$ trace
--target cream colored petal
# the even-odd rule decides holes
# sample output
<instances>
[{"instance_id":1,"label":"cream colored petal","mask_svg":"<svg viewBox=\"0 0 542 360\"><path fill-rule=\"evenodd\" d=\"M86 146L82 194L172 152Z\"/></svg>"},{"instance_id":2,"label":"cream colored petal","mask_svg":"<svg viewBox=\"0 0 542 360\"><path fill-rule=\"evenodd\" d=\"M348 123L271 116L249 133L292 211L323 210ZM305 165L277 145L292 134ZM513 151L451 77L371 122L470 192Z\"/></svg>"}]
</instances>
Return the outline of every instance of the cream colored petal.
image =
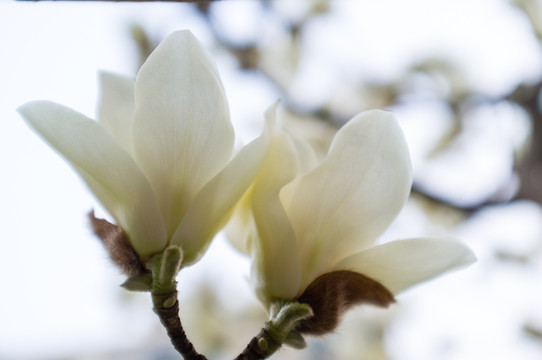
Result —
<instances>
[{"instance_id":1,"label":"cream colored petal","mask_svg":"<svg viewBox=\"0 0 542 360\"><path fill-rule=\"evenodd\" d=\"M351 256L335 265L334 270L350 270L358 272L380 282L391 291L396 294L415 284L431 279L448 271L472 264L476 261L476 257L470 249L461 243L453 239L431 239L420 238L395 241L371 248Z\"/></svg>"},{"instance_id":2,"label":"cream colored petal","mask_svg":"<svg viewBox=\"0 0 542 360\"><path fill-rule=\"evenodd\" d=\"M38 101L23 105L18 110L26 121L45 141L59 152L80 174L94 193L123 229L137 252L144 257L163 249L166 243L165 227L148 181L130 156L107 131L96 122L75 111L61 105L45 101Z\"/></svg>"},{"instance_id":3,"label":"cream colored petal","mask_svg":"<svg viewBox=\"0 0 542 360\"><path fill-rule=\"evenodd\" d=\"M411 168L408 150L404 137L392 113L385 111L375 110L359 114L336 133L328 154L321 164L298 181L290 205L287 210L298 238L305 277L313 278L340 259L368 246L388 227L404 204L409 194L411 183Z\"/></svg>"},{"instance_id":4,"label":"cream colored petal","mask_svg":"<svg viewBox=\"0 0 542 360\"><path fill-rule=\"evenodd\" d=\"M224 169L200 190L173 236L170 244L179 245L183 250L184 262L186 266L198 260L206 249L214 236L225 224L231 215L235 205L253 182L264 161L269 149L269 141L265 136L261 136L244 147L240 151Z\"/></svg>"},{"instance_id":5,"label":"cream colored petal","mask_svg":"<svg viewBox=\"0 0 542 360\"><path fill-rule=\"evenodd\" d=\"M239 251L247 255L252 254L252 246L254 237L257 232L255 228L254 220L252 215L251 202L251 196L252 190L250 187L235 207L232 215L224 229L227 238L232 245Z\"/></svg>"},{"instance_id":6,"label":"cream colored petal","mask_svg":"<svg viewBox=\"0 0 542 360\"><path fill-rule=\"evenodd\" d=\"M299 289L299 284L301 276L295 235L291 224L280 200L279 194L282 187L294 178L298 171L298 167L294 144L287 134L279 129L275 128L270 150L264 164L253 185L251 197L253 214L258 236L253 242L254 261L253 282L259 296L262 300L267 301L278 298L283 299L293 299ZM274 123L276 106L267 111L268 125Z\"/></svg>"},{"instance_id":7,"label":"cream colored petal","mask_svg":"<svg viewBox=\"0 0 542 360\"><path fill-rule=\"evenodd\" d=\"M132 121L134 110L134 79L105 72L100 72L100 84L101 90L99 104L99 121L129 153L133 153L132 140Z\"/></svg>"},{"instance_id":8,"label":"cream colored petal","mask_svg":"<svg viewBox=\"0 0 542 360\"><path fill-rule=\"evenodd\" d=\"M167 37L148 58L137 76L135 87L134 143L136 159L149 179L155 193L167 226L169 237L173 234L198 191L223 168L232 155L234 136L224 91L216 67L209 54L189 31L178 31Z\"/></svg>"},{"instance_id":9,"label":"cream colored petal","mask_svg":"<svg viewBox=\"0 0 542 360\"><path fill-rule=\"evenodd\" d=\"M313 169L318 165L319 161L316 153L312 145L305 139L297 135L298 134L289 133L290 137L294 143L296 150L296 157L298 158L299 168L299 173L302 174L307 172Z\"/></svg>"},{"instance_id":10,"label":"cream colored petal","mask_svg":"<svg viewBox=\"0 0 542 360\"><path fill-rule=\"evenodd\" d=\"M289 133L290 137L295 145L296 151L296 156L299 170L298 172L298 176L308 172L316 167L319 162L313 147L306 140L295 134ZM289 208L298 182L303 177L297 177L296 179L282 188L280 195L284 208Z\"/></svg>"},{"instance_id":11,"label":"cream colored petal","mask_svg":"<svg viewBox=\"0 0 542 360\"><path fill-rule=\"evenodd\" d=\"M253 185L252 185L241 198L236 205L232 216L226 225L225 229L226 235L231 244L238 250L248 255L252 252L253 240L257 233L252 212L252 195ZM265 151L269 152L272 141L280 126L277 121L276 110L279 102L277 101L270 107L266 113L266 118L264 130L262 136L267 147Z\"/></svg>"}]
</instances>

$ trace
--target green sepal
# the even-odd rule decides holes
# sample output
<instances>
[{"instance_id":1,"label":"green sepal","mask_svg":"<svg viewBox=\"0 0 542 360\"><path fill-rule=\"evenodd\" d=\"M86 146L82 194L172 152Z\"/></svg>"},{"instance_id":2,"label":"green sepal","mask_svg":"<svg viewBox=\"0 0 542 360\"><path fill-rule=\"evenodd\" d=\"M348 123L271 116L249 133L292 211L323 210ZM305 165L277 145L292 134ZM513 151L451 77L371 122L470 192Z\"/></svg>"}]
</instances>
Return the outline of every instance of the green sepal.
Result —
<instances>
[{"instance_id":1,"label":"green sepal","mask_svg":"<svg viewBox=\"0 0 542 360\"><path fill-rule=\"evenodd\" d=\"M272 339L277 343L281 344L285 343L289 335L295 328L299 321L306 319L313 316L313 311L309 305L296 302L278 302L273 304L271 311L271 319L266 323L265 328ZM291 341L295 343L295 338Z\"/></svg>"},{"instance_id":2,"label":"green sepal","mask_svg":"<svg viewBox=\"0 0 542 360\"><path fill-rule=\"evenodd\" d=\"M138 291L142 292L151 291L152 283L152 276L149 272L148 274L139 275L129 278L123 283L120 285L125 289L131 291Z\"/></svg>"},{"instance_id":3,"label":"green sepal","mask_svg":"<svg viewBox=\"0 0 542 360\"><path fill-rule=\"evenodd\" d=\"M275 325L284 330L288 329L288 332L295 327L296 323L301 320L305 319L313 315L313 311L309 305L296 302L290 302L288 303L283 303L277 311L275 316L271 320Z\"/></svg>"},{"instance_id":4,"label":"green sepal","mask_svg":"<svg viewBox=\"0 0 542 360\"><path fill-rule=\"evenodd\" d=\"M171 245L162 252L152 257L149 261L147 265L151 270L152 274L152 289L153 294L169 294L176 290L176 281L175 279L181 267L183 258L183 253L180 247Z\"/></svg>"},{"instance_id":5,"label":"green sepal","mask_svg":"<svg viewBox=\"0 0 542 360\"><path fill-rule=\"evenodd\" d=\"M307 347L307 344L303 336L298 332L294 330L293 330L288 333L284 342L287 345L296 349L303 349Z\"/></svg>"}]
</instances>

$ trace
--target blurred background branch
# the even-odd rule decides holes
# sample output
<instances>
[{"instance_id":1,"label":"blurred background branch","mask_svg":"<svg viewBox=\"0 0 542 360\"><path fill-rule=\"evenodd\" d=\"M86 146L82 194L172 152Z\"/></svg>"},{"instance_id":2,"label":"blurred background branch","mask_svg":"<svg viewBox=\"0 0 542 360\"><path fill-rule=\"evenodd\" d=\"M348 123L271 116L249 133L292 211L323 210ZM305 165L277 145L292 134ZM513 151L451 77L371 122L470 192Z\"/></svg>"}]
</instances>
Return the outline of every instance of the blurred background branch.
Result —
<instances>
[{"instance_id":1,"label":"blurred background branch","mask_svg":"<svg viewBox=\"0 0 542 360\"><path fill-rule=\"evenodd\" d=\"M427 160L431 160L449 151L470 128L466 125L471 114L482 107L506 104L520 109L527 115L531 127L529 135L519 149L511 149L514 162L508 178L486 197L473 202L461 203L445 192L431 190L426 181L418 181L425 174L416 174L413 189L413 193L433 203L461 211L468 215L488 206L525 198L542 204L542 115L540 107L542 79L531 79L525 83L519 83L508 92L495 96L482 93L466 85L461 69L452 62L429 56L406 68L403 73L387 82L362 82L350 90L349 98L366 105L355 110L363 110L373 107L390 108L416 97L420 93L444 105L451 111L453 122L448 131L436 143ZM332 99L327 99L316 106L305 107L292 97L290 77L280 77L276 67L290 65L293 74L299 70L303 35L314 20L327 15L331 3L325 0L311 1L304 15L297 18L284 18L271 1L261 0L261 6L266 12L265 16L279 18L289 39L286 46L273 48L274 55L262 43L262 39L256 37L250 42L240 42L224 34L212 15L212 2L204 1L195 4L218 44L237 60L239 71L259 73L278 91L284 106L296 116L326 123L338 129L355 113L333 105ZM536 1L522 0L516 2L516 8L524 14L537 38L542 41L542 26ZM143 28L135 26L133 30L133 38L140 50L141 64L157 43L150 41ZM279 65L265 61L270 57L287 62ZM364 89L363 94L370 93L372 103L358 94L360 89ZM420 77L427 79L425 83L415 83ZM489 122L485 126L497 126ZM506 183L517 181L516 185Z\"/></svg>"},{"instance_id":2,"label":"blurred background branch","mask_svg":"<svg viewBox=\"0 0 542 360\"><path fill-rule=\"evenodd\" d=\"M405 359L432 360L510 359L535 360L541 359L542 243L542 4L541 0L452 1L386 1L277 0L223 1L170 4L156 19L155 2L138 1L135 20L119 22L121 35L129 34L131 47L122 51L135 50L133 74L168 31L189 27L204 41L219 62L235 122L240 107L249 108L256 102L255 93L268 101L243 126L257 134L265 107L278 96L287 126L302 130L320 155L325 153L336 130L358 112L376 107L395 111L411 147L414 173L413 193L402 218L397 219L394 237L429 235L455 236L471 245L481 260L472 270L426 285L399 299L397 308L385 313L364 309L347 317L337 336L311 342L305 352L280 351L275 359L401 360ZM238 292L225 299L217 292L230 265L218 264L225 252L221 247L220 255L208 261L219 269L202 284L200 280L191 297L181 299L181 317L197 348L214 359L233 358L259 329L266 317L257 305L229 308L224 303L240 302ZM92 359L174 359L164 334L157 329L151 340L154 345L138 344L136 351L96 354ZM73 53L82 52L95 63L94 54L83 51L92 36L61 45ZM33 202L16 204L24 209L24 225L30 210L38 206L35 196L26 195ZM500 72L508 62L520 67L504 81ZM122 15L130 5L126 2L106 6ZM62 33L89 17L85 13L63 27ZM56 53L53 60L64 74L68 65ZM45 85L49 89L62 89L53 75ZM27 12L54 1L40 1L39 5L24 4ZM514 20L500 23L495 8ZM415 40L405 46L403 35L410 32ZM43 41L33 26L29 39ZM36 54L28 66L41 70ZM37 154L22 148L28 162ZM431 36L446 25L450 32ZM429 37L434 48L420 46ZM14 54L26 59L27 55L23 50ZM60 12L60 4L53 4L55 13ZM393 60L402 65L385 67ZM131 301L123 298L122 309ZM56 51L46 48L43 56ZM30 243L29 236L18 243ZM5 31L9 41L14 33ZM124 39L115 38L115 47ZM381 12L370 12L375 5ZM0 359L3 343L0 335ZM375 38L378 45L366 40ZM58 41L54 36L45 40Z\"/></svg>"},{"instance_id":3,"label":"blurred background branch","mask_svg":"<svg viewBox=\"0 0 542 360\"><path fill-rule=\"evenodd\" d=\"M222 1L220 0L17 0L15 1L28 2L118 2L116 3L123 2L143 3L146 2L155 2L188 3L207 3L215 1Z\"/></svg>"},{"instance_id":4,"label":"blurred background branch","mask_svg":"<svg viewBox=\"0 0 542 360\"><path fill-rule=\"evenodd\" d=\"M217 46L235 59L239 71L260 76L277 92L293 126L297 123L311 123L322 131L313 139L315 147L327 148L333 132L359 111L376 107L394 109L408 106L413 102L432 103L444 108L450 120L445 132L433 133L432 146L419 161L425 165L414 169L412 200L424 209L429 219L445 226L462 224L479 213L491 208L526 201L542 204L542 77L527 78L499 93L482 91L467 80L468 76L457 62L449 58L432 54L420 57L395 76L384 80L360 79L358 83L345 85L342 95L350 103L338 102L333 93L319 102L308 105L298 100L294 82L302 68L306 41L313 24L327 18L333 5L331 1L321 0L307 1L303 15L289 17L284 15L276 1L260 0L260 6L266 18L278 19L284 33L283 43L270 47L262 36L256 36L243 41L228 35L214 13L213 3L203 2L194 5L210 31ZM476 182L477 170L484 172L486 163L479 163L476 168L458 166L448 171L454 174L448 180L448 187L440 186L441 178L432 176L422 169L447 166L444 160L456 153L463 157L458 164L470 162L468 149L483 140L483 134L492 134L501 126L500 116L508 111L513 113L509 124L511 133L524 130L525 134L519 140L511 140L504 137L493 145L488 161L511 159L505 174L495 175L481 195L461 197L465 178ZM542 50L542 2L534 0L519 0L510 3L510 11L516 11L526 22L538 44L538 51ZM495 248L494 256L499 261L527 266L540 256L542 245L538 245L528 251L518 252L507 250L507 246ZM146 30L136 27L133 33L140 50L141 64L157 42L144 35ZM516 331L535 341L540 341L540 324L527 321ZM488 121L478 122L479 114L489 117ZM381 353L369 359L383 359L387 356Z\"/></svg>"}]
</instances>

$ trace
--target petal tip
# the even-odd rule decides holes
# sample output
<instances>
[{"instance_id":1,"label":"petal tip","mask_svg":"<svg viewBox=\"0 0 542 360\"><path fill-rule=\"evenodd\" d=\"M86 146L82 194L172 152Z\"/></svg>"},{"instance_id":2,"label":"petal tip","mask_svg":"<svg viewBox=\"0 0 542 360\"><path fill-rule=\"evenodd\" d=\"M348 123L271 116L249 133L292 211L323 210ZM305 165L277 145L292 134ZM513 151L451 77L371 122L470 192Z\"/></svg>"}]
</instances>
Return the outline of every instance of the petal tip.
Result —
<instances>
[{"instance_id":1,"label":"petal tip","mask_svg":"<svg viewBox=\"0 0 542 360\"><path fill-rule=\"evenodd\" d=\"M60 105L48 100L35 100L23 104L19 106L15 109L25 122L33 127L38 119L42 119L45 117L43 115L49 111L52 111L54 107L64 107Z\"/></svg>"}]
</instances>

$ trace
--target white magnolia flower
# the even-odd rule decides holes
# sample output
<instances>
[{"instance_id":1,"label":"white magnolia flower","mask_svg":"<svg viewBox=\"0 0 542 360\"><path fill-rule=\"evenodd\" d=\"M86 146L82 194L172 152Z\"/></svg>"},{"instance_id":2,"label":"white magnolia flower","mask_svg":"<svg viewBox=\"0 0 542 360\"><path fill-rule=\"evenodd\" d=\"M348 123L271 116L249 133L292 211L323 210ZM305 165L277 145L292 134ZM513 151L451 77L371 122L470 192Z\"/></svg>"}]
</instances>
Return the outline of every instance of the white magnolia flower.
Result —
<instances>
[{"instance_id":1,"label":"white magnolia flower","mask_svg":"<svg viewBox=\"0 0 542 360\"><path fill-rule=\"evenodd\" d=\"M396 241L375 246L376 239L387 229L404 205L409 195L411 184L411 167L408 150L403 134L391 112L375 110L359 114L338 131L325 158L319 161L307 144L281 129L275 119L275 108L267 112L267 126L274 129L270 152L253 185L240 201L235 215L227 229L229 238L237 248L252 255L254 261L252 280L260 298L266 305L278 300L296 300L316 278L327 273L344 270L356 272L377 281L394 295L410 286L454 268L471 263L476 259L470 249L452 239L435 239L421 238Z\"/></svg>"},{"instance_id":2,"label":"white magnolia flower","mask_svg":"<svg viewBox=\"0 0 542 360\"><path fill-rule=\"evenodd\" d=\"M183 250L185 264L192 263L200 257L215 234L225 223L234 205L252 182L265 154L262 138L246 146L231 160L234 142L234 135L223 87L216 66L208 53L189 31L178 31L167 37L149 57L140 70L135 80L110 74L101 74L101 99L98 122L64 106L47 101L36 101L21 106L18 110L27 122L45 141L62 154L81 176L99 200L115 219L140 257L144 259L170 245L180 246Z\"/></svg>"}]
</instances>

